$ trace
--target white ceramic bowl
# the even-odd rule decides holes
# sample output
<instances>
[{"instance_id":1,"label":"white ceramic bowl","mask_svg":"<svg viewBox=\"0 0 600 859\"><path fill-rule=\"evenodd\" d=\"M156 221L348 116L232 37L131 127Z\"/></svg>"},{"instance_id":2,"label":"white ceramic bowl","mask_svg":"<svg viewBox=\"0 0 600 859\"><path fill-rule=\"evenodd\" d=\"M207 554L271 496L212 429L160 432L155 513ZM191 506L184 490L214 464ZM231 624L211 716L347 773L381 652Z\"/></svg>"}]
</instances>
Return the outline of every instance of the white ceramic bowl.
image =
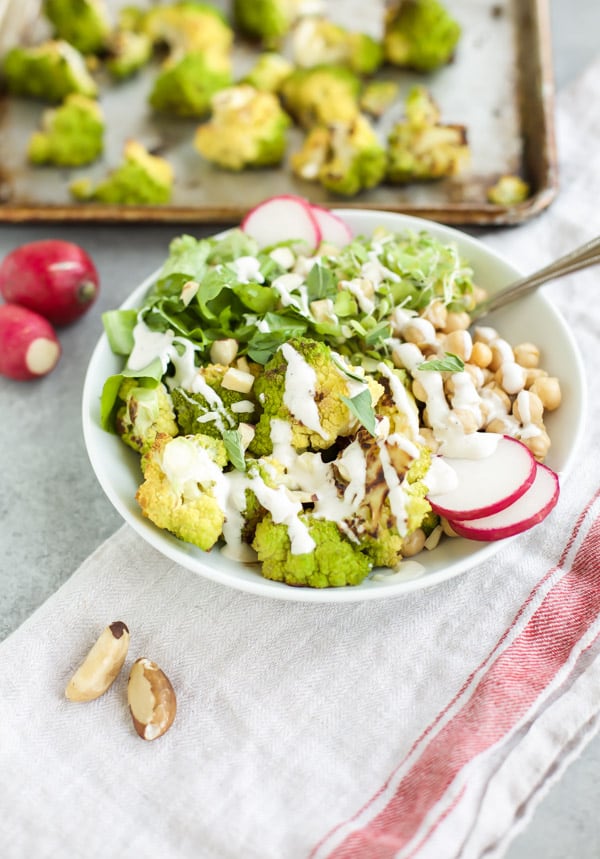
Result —
<instances>
[{"instance_id":1,"label":"white ceramic bowl","mask_svg":"<svg viewBox=\"0 0 600 859\"><path fill-rule=\"evenodd\" d=\"M85 380L83 398L83 431L89 458L99 481L108 498L129 525L160 553L198 574L234 588L272 598L312 602L348 602L391 597L439 583L478 565L498 551L506 541L483 543L460 539L445 540L433 551L421 553L418 558L427 571L417 578L388 582L367 580L357 587L321 589L298 588L264 579L257 569L229 560L217 548L207 553L159 529L143 517L134 496L141 479L138 456L116 437L100 429L99 400L105 378L122 370L122 359L113 355L104 334L93 352ZM572 334L557 311L541 293L537 292L487 318L484 324L493 325L513 345L530 340L541 348L543 367L561 379L563 401L559 410L549 415L546 424L553 443L547 462L564 479L571 467L583 428L585 411L585 389L582 363ZM378 225L392 230L425 229L441 240L455 242L462 256L471 263L478 283L492 293L519 277L520 273L507 261L478 241L456 230L418 218L377 211L345 210L337 212L350 226L355 234L370 234ZM153 280L153 274L133 292L122 307L137 308Z\"/></svg>"}]
</instances>

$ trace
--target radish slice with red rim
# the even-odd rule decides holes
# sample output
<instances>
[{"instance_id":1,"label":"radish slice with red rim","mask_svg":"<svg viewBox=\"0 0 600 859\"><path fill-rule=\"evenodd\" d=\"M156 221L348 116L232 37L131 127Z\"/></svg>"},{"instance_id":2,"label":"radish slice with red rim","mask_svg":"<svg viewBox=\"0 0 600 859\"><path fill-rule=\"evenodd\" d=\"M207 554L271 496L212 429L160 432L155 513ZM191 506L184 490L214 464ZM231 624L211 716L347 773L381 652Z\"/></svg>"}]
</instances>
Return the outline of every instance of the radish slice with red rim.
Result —
<instances>
[{"instance_id":1,"label":"radish slice with red rim","mask_svg":"<svg viewBox=\"0 0 600 859\"><path fill-rule=\"evenodd\" d=\"M352 239L352 233L349 227L342 219L325 208L312 204L311 207L311 212L316 221L321 233L321 241L333 244L338 247L343 247L349 243Z\"/></svg>"},{"instance_id":2,"label":"radish slice with red rim","mask_svg":"<svg viewBox=\"0 0 600 859\"><path fill-rule=\"evenodd\" d=\"M520 498L504 510L489 516L467 521L450 520L450 525L459 536L480 541L491 541L510 537L529 529L545 519L557 503L560 491L558 475L546 466L538 462L533 483Z\"/></svg>"},{"instance_id":3,"label":"radish slice with red rim","mask_svg":"<svg viewBox=\"0 0 600 859\"><path fill-rule=\"evenodd\" d=\"M241 229L248 235L255 239L262 249L283 241L296 240L303 246L302 250L315 251L321 240L321 233L308 202L302 198L289 195L282 195L269 198L248 212L241 224Z\"/></svg>"},{"instance_id":4,"label":"radish slice with red rim","mask_svg":"<svg viewBox=\"0 0 600 859\"><path fill-rule=\"evenodd\" d=\"M519 499L533 482L536 472L536 461L527 447L517 440L509 436L501 436L493 452L485 457L477 459L463 459L442 457L443 462L453 470L456 476L455 486L447 491L429 493L427 497L434 512L451 520L471 520L498 513Z\"/></svg>"}]
</instances>

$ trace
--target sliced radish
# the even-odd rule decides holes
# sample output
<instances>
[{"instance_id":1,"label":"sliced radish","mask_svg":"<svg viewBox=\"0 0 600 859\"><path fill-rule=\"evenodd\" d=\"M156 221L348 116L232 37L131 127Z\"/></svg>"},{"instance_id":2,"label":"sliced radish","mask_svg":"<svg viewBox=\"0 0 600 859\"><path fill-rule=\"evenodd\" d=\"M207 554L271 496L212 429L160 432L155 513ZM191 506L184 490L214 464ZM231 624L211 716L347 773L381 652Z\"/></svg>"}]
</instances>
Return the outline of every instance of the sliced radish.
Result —
<instances>
[{"instance_id":1,"label":"sliced radish","mask_svg":"<svg viewBox=\"0 0 600 859\"><path fill-rule=\"evenodd\" d=\"M255 207L246 215L241 224L241 229L247 234L256 240L261 248L268 247L283 241L295 239L302 243L305 249L312 251L317 248L321 240L320 230L312 213L310 204L302 198L290 195L282 195L269 198Z\"/></svg>"},{"instance_id":2,"label":"sliced radish","mask_svg":"<svg viewBox=\"0 0 600 859\"><path fill-rule=\"evenodd\" d=\"M452 468L456 475L455 486L446 491L430 493L427 497L434 511L450 520L470 520L498 513L520 498L533 482L536 472L536 461L526 446L510 436L501 436L492 454L483 458L475 459L463 459L442 457L444 463Z\"/></svg>"},{"instance_id":3,"label":"sliced radish","mask_svg":"<svg viewBox=\"0 0 600 859\"><path fill-rule=\"evenodd\" d=\"M537 463L534 481L524 494L508 507L501 511L492 515L467 521L449 520L452 528L458 535L480 541L491 541L513 536L530 528L542 521L556 505L559 497L559 482L557 474L541 463Z\"/></svg>"},{"instance_id":4,"label":"sliced radish","mask_svg":"<svg viewBox=\"0 0 600 859\"><path fill-rule=\"evenodd\" d=\"M333 244L338 247L342 247L348 244L353 238L351 230L343 220L328 210L317 205L311 204L311 212L316 221L321 233L321 241Z\"/></svg>"}]
</instances>

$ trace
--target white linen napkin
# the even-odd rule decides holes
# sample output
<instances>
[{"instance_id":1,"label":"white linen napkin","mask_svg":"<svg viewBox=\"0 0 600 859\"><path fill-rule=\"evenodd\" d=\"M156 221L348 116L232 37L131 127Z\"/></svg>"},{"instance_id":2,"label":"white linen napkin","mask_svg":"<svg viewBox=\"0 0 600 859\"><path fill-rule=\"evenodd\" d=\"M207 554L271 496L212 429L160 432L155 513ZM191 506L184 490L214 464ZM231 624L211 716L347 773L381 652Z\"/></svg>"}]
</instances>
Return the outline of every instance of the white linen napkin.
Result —
<instances>
[{"instance_id":1,"label":"white linen napkin","mask_svg":"<svg viewBox=\"0 0 600 859\"><path fill-rule=\"evenodd\" d=\"M220 586L184 570L152 550L126 525L100 547L56 594L0 646L0 686L3 692L0 732L0 853L6 859L73 857L273 859L411 856L426 859L498 857L544 793L597 729L600 711L600 498L596 452L599 444L600 386L597 373L589 373L590 415L583 448L550 521L513 541L489 562L437 587L386 601L328 606L267 600ZM528 271L600 232L600 115L591 109L600 91L600 61L558 103L562 191L552 208L530 224L490 235L488 241ZM178 695L178 715L169 733L147 744L134 734L126 704L126 680L130 663L141 654L157 661L169 676ZM64 699L64 685L103 627L113 620L125 620L131 631L130 658L111 690L95 702L77 705ZM594 366L599 340L598 269L547 288L574 329L587 365Z\"/></svg>"}]
</instances>

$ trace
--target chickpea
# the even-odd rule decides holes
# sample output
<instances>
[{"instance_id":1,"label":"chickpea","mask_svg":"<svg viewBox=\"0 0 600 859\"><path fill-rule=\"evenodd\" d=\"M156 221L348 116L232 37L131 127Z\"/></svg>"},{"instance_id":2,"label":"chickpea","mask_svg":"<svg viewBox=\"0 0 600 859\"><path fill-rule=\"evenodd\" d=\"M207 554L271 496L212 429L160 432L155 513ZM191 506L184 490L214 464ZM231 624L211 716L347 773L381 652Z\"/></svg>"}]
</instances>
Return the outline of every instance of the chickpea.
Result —
<instances>
[{"instance_id":1,"label":"chickpea","mask_svg":"<svg viewBox=\"0 0 600 859\"><path fill-rule=\"evenodd\" d=\"M510 398L506 392L494 382L492 382L484 386L482 393L484 402L481 407L485 407L485 401L486 397L492 399L493 403L496 407L502 405L506 413L511 412L511 402Z\"/></svg>"},{"instance_id":2,"label":"chickpea","mask_svg":"<svg viewBox=\"0 0 600 859\"><path fill-rule=\"evenodd\" d=\"M515 418L507 414L506 416L495 418L489 422L485 428L487 432L511 435L518 430L519 426Z\"/></svg>"},{"instance_id":3,"label":"chickpea","mask_svg":"<svg viewBox=\"0 0 600 859\"><path fill-rule=\"evenodd\" d=\"M505 361L510 361L514 362L514 354L512 348L509 343L501 338L496 338L490 345L492 353L492 359L489 365L489 369L496 372Z\"/></svg>"},{"instance_id":4,"label":"chickpea","mask_svg":"<svg viewBox=\"0 0 600 859\"><path fill-rule=\"evenodd\" d=\"M481 287L476 285L473 287L473 291L472 295L474 306L476 306L486 300L487 296L487 291Z\"/></svg>"},{"instance_id":5,"label":"chickpea","mask_svg":"<svg viewBox=\"0 0 600 859\"><path fill-rule=\"evenodd\" d=\"M562 398L559 380L555 377L539 377L532 385L530 390L538 396L546 410L551 411L559 407Z\"/></svg>"},{"instance_id":6,"label":"chickpea","mask_svg":"<svg viewBox=\"0 0 600 859\"><path fill-rule=\"evenodd\" d=\"M426 402L427 396L424 388L422 384L418 379L414 379L412 383L412 392L415 399L421 402Z\"/></svg>"},{"instance_id":7,"label":"chickpea","mask_svg":"<svg viewBox=\"0 0 600 859\"><path fill-rule=\"evenodd\" d=\"M544 429L542 429L539 434L527 437L520 437L522 442L530 451L537 460L543 460L546 455L547 454L551 444L550 438Z\"/></svg>"},{"instance_id":8,"label":"chickpea","mask_svg":"<svg viewBox=\"0 0 600 859\"><path fill-rule=\"evenodd\" d=\"M461 329L457 329L447 334L443 337L441 342L442 348L445 352L453 353L465 361L469 360L471 356L473 346L471 336L468 331Z\"/></svg>"},{"instance_id":9,"label":"chickpea","mask_svg":"<svg viewBox=\"0 0 600 859\"><path fill-rule=\"evenodd\" d=\"M471 356L470 358L471 362L481 368L487 368L492 360L492 351L488 344L479 341L473 343Z\"/></svg>"},{"instance_id":10,"label":"chickpea","mask_svg":"<svg viewBox=\"0 0 600 859\"><path fill-rule=\"evenodd\" d=\"M426 319L431 322L436 329L443 330L446 325L448 311L444 303L439 300L435 300L426 308L422 315Z\"/></svg>"},{"instance_id":11,"label":"chickpea","mask_svg":"<svg viewBox=\"0 0 600 859\"><path fill-rule=\"evenodd\" d=\"M525 368L535 368L539 365L540 352L539 348L533 344L528 342L524 342L514 347L515 361Z\"/></svg>"},{"instance_id":12,"label":"chickpea","mask_svg":"<svg viewBox=\"0 0 600 859\"><path fill-rule=\"evenodd\" d=\"M465 372L469 374L471 378L476 389L482 388L485 382L483 371L482 369L474 364L470 363L466 363L464 369Z\"/></svg>"},{"instance_id":13,"label":"chickpea","mask_svg":"<svg viewBox=\"0 0 600 859\"><path fill-rule=\"evenodd\" d=\"M422 551L424 547L426 536L422 528L418 528L407 536L403 542L402 547L402 555L405 557L410 557L415 555Z\"/></svg>"},{"instance_id":14,"label":"chickpea","mask_svg":"<svg viewBox=\"0 0 600 859\"><path fill-rule=\"evenodd\" d=\"M450 410L450 418L454 417L460 424L465 434L476 432L480 425L480 421L478 421L476 415L471 410L459 408Z\"/></svg>"},{"instance_id":15,"label":"chickpea","mask_svg":"<svg viewBox=\"0 0 600 859\"><path fill-rule=\"evenodd\" d=\"M514 361L505 361L496 372L495 378L499 385L510 395L518 394L524 388L526 379L526 370Z\"/></svg>"},{"instance_id":16,"label":"chickpea","mask_svg":"<svg viewBox=\"0 0 600 859\"><path fill-rule=\"evenodd\" d=\"M411 320L405 325L402 331L402 335L405 341L413 343L420 347L426 346L436 342L434 326L427 319L419 318Z\"/></svg>"},{"instance_id":17,"label":"chickpea","mask_svg":"<svg viewBox=\"0 0 600 859\"><path fill-rule=\"evenodd\" d=\"M457 533L453 530L448 520L442 517L440 521L441 526L444 534L449 537L458 537Z\"/></svg>"},{"instance_id":18,"label":"chickpea","mask_svg":"<svg viewBox=\"0 0 600 859\"><path fill-rule=\"evenodd\" d=\"M428 427L421 427L419 433L423 443L426 447L434 453L436 453L439 449L440 444L435 437L434 433L432 429Z\"/></svg>"},{"instance_id":19,"label":"chickpea","mask_svg":"<svg viewBox=\"0 0 600 859\"><path fill-rule=\"evenodd\" d=\"M529 390L537 379L547 377L548 375L547 371L539 368L526 368L526 380L525 387Z\"/></svg>"},{"instance_id":20,"label":"chickpea","mask_svg":"<svg viewBox=\"0 0 600 859\"><path fill-rule=\"evenodd\" d=\"M459 312L448 312L445 327L445 332L448 333L459 330L465 330L469 328L471 322L469 314L464 311Z\"/></svg>"},{"instance_id":21,"label":"chickpea","mask_svg":"<svg viewBox=\"0 0 600 859\"><path fill-rule=\"evenodd\" d=\"M544 407L542 402L535 392L523 390L518 395L513 403L512 412L515 418L523 425L531 423L536 424L541 424L543 420Z\"/></svg>"},{"instance_id":22,"label":"chickpea","mask_svg":"<svg viewBox=\"0 0 600 859\"><path fill-rule=\"evenodd\" d=\"M480 342L489 345L499 337L498 332L493 328L489 326L479 326L475 328L473 340L476 342Z\"/></svg>"}]
</instances>

